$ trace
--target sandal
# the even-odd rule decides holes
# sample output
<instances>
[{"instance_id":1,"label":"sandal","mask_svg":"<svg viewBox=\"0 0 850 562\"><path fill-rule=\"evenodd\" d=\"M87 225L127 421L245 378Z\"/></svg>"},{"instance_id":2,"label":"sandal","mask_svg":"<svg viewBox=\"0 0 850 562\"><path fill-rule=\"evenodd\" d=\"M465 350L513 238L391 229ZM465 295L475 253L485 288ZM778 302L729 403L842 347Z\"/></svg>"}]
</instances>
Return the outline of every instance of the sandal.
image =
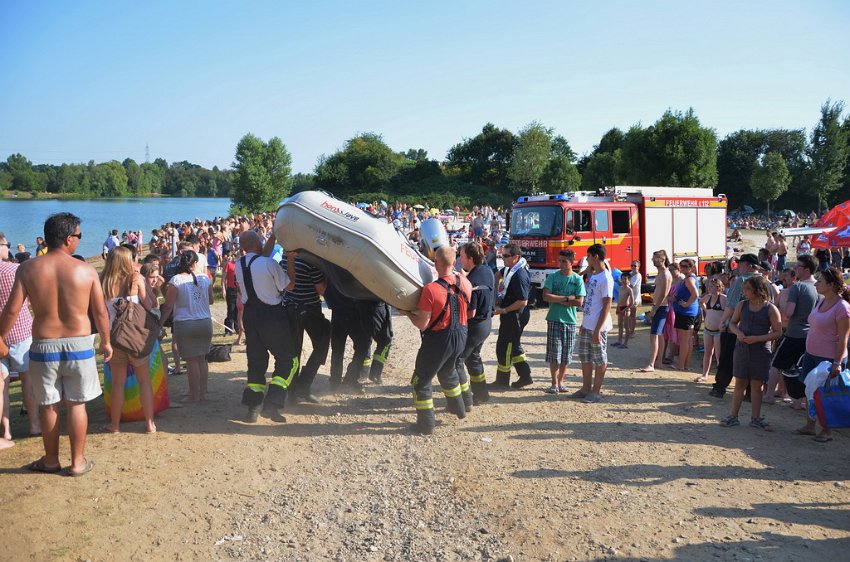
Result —
<instances>
[{"instance_id":1,"label":"sandal","mask_svg":"<svg viewBox=\"0 0 850 562\"><path fill-rule=\"evenodd\" d=\"M93 469L94 465L94 461L86 459L86 465L82 470L78 471L72 471L70 467L69 467L67 472L68 476L73 477L79 477L84 475L88 473Z\"/></svg>"},{"instance_id":2,"label":"sandal","mask_svg":"<svg viewBox=\"0 0 850 562\"><path fill-rule=\"evenodd\" d=\"M30 463L26 468L31 471L52 474L58 473L62 471L61 464L54 467L50 467L46 465L44 461L44 457Z\"/></svg>"},{"instance_id":3,"label":"sandal","mask_svg":"<svg viewBox=\"0 0 850 562\"><path fill-rule=\"evenodd\" d=\"M559 392L559 387L553 385L543 391L546 393L549 394L558 394Z\"/></svg>"},{"instance_id":4,"label":"sandal","mask_svg":"<svg viewBox=\"0 0 850 562\"><path fill-rule=\"evenodd\" d=\"M664 358L663 360L662 358L662 364L666 365L670 365L673 364L673 360L671 359Z\"/></svg>"},{"instance_id":5,"label":"sandal","mask_svg":"<svg viewBox=\"0 0 850 562\"><path fill-rule=\"evenodd\" d=\"M566 393L568 392L568 388L566 386L560 385L562 386L558 386L558 392L561 393Z\"/></svg>"},{"instance_id":6,"label":"sandal","mask_svg":"<svg viewBox=\"0 0 850 562\"><path fill-rule=\"evenodd\" d=\"M832 436L820 434L821 435L817 435L812 439L816 442L821 443L825 443L833 441L833 437Z\"/></svg>"}]
</instances>

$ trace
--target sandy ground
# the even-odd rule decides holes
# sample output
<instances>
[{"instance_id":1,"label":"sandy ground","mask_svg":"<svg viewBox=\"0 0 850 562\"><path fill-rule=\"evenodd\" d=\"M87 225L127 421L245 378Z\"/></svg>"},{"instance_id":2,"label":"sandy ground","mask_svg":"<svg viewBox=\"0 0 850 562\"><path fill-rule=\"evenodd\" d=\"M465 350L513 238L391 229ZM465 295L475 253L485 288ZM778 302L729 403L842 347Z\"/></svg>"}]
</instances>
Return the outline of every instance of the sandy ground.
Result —
<instances>
[{"instance_id":1,"label":"sandy ground","mask_svg":"<svg viewBox=\"0 0 850 562\"><path fill-rule=\"evenodd\" d=\"M641 326L628 350L612 349L602 404L586 405L541 392L549 385L545 354L545 310L536 310L523 338L536 382L531 388L501 393L460 421L438 409L439 426L434 437L415 437L405 430L414 417L408 382L420 337L405 318L395 317L396 338L382 385L361 396L328 394L327 365L320 370L315 389L322 404L288 409L288 423L242 424L245 348L237 348L230 363L211 364L211 401L158 415L159 434L145 435L140 423L127 424L120 435L91 434L86 454L98 464L90 474L77 478L29 473L22 467L42 454L40 439L20 438L14 448L0 452L0 494L6 526L0 560L581 560L611 558L630 560L783 560L846 559L850 543L850 483L847 479L848 431L837 431L835 441L825 445L789 433L803 422L803 414L783 405L765 406L765 415L775 429L771 434L744 426L727 430L716 422L729 412L730 395L721 401L707 396L708 385L692 383L694 374L674 371L638 374L648 355L648 328ZM485 346L489 380L495 378L495 333ZM92 429L106 420L99 400L90 405ZM185 391L185 376L169 377L172 395ZM578 387L577 368L569 368L569 388ZM13 403L14 430L26 431ZM62 438L63 465L69 462L67 437Z\"/></svg>"}]
</instances>

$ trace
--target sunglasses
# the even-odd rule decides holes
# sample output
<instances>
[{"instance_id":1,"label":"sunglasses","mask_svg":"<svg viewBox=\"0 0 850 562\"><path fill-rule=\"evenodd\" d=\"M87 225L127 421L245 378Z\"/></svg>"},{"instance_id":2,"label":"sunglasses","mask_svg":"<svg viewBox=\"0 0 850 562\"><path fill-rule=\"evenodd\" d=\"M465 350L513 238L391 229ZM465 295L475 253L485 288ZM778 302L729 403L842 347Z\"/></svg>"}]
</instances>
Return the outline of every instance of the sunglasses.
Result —
<instances>
[{"instance_id":1,"label":"sunglasses","mask_svg":"<svg viewBox=\"0 0 850 562\"><path fill-rule=\"evenodd\" d=\"M11 244L9 243L0 243L0 246L4 246L10 249L11 248Z\"/></svg>"},{"instance_id":2,"label":"sunglasses","mask_svg":"<svg viewBox=\"0 0 850 562\"><path fill-rule=\"evenodd\" d=\"M82 236L82 235L81 231L80 233L74 234L69 235L69 237L74 237L78 239L79 240L81 240Z\"/></svg>"}]
</instances>

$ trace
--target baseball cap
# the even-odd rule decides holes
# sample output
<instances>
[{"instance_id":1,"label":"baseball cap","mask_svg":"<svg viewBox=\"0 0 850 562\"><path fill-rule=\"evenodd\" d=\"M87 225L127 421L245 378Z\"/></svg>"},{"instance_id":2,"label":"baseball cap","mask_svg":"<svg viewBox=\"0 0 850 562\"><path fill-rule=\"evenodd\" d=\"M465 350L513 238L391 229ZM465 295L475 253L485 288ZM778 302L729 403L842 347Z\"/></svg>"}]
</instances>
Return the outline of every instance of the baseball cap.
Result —
<instances>
[{"instance_id":1,"label":"baseball cap","mask_svg":"<svg viewBox=\"0 0 850 562\"><path fill-rule=\"evenodd\" d=\"M772 269L770 263L765 260L761 260L757 265L757 267L764 270L765 271L769 271Z\"/></svg>"},{"instance_id":2,"label":"baseball cap","mask_svg":"<svg viewBox=\"0 0 850 562\"><path fill-rule=\"evenodd\" d=\"M741 263L748 263L754 266L759 266L759 260L756 255L751 253L747 253L742 255L738 261Z\"/></svg>"}]
</instances>

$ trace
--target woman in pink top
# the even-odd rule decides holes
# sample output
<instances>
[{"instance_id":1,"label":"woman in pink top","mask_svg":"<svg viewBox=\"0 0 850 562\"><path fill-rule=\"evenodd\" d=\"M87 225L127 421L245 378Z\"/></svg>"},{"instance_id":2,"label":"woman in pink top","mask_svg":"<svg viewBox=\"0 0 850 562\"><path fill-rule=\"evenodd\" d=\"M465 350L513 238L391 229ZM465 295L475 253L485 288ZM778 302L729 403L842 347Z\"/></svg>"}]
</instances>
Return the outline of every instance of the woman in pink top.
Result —
<instances>
[{"instance_id":1,"label":"woman in pink top","mask_svg":"<svg viewBox=\"0 0 850 562\"><path fill-rule=\"evenodd\" d=\"M845 286L841 272L836 267L830 267L817 275L816 290L822 297L812 310L808 318L810 327L806 340L806 351L802 359L801 370L804 376L824 361L832 362L830 375L834 377L840 373L846 361L847 355L848 336L850 332L850 288ZM831 429L824 427L820 433L816 433L816 420L809 417L805 426L794 431L797 435L814 435L814 440L823 443L833 440Z\"/></svg>"}]
</instances>

